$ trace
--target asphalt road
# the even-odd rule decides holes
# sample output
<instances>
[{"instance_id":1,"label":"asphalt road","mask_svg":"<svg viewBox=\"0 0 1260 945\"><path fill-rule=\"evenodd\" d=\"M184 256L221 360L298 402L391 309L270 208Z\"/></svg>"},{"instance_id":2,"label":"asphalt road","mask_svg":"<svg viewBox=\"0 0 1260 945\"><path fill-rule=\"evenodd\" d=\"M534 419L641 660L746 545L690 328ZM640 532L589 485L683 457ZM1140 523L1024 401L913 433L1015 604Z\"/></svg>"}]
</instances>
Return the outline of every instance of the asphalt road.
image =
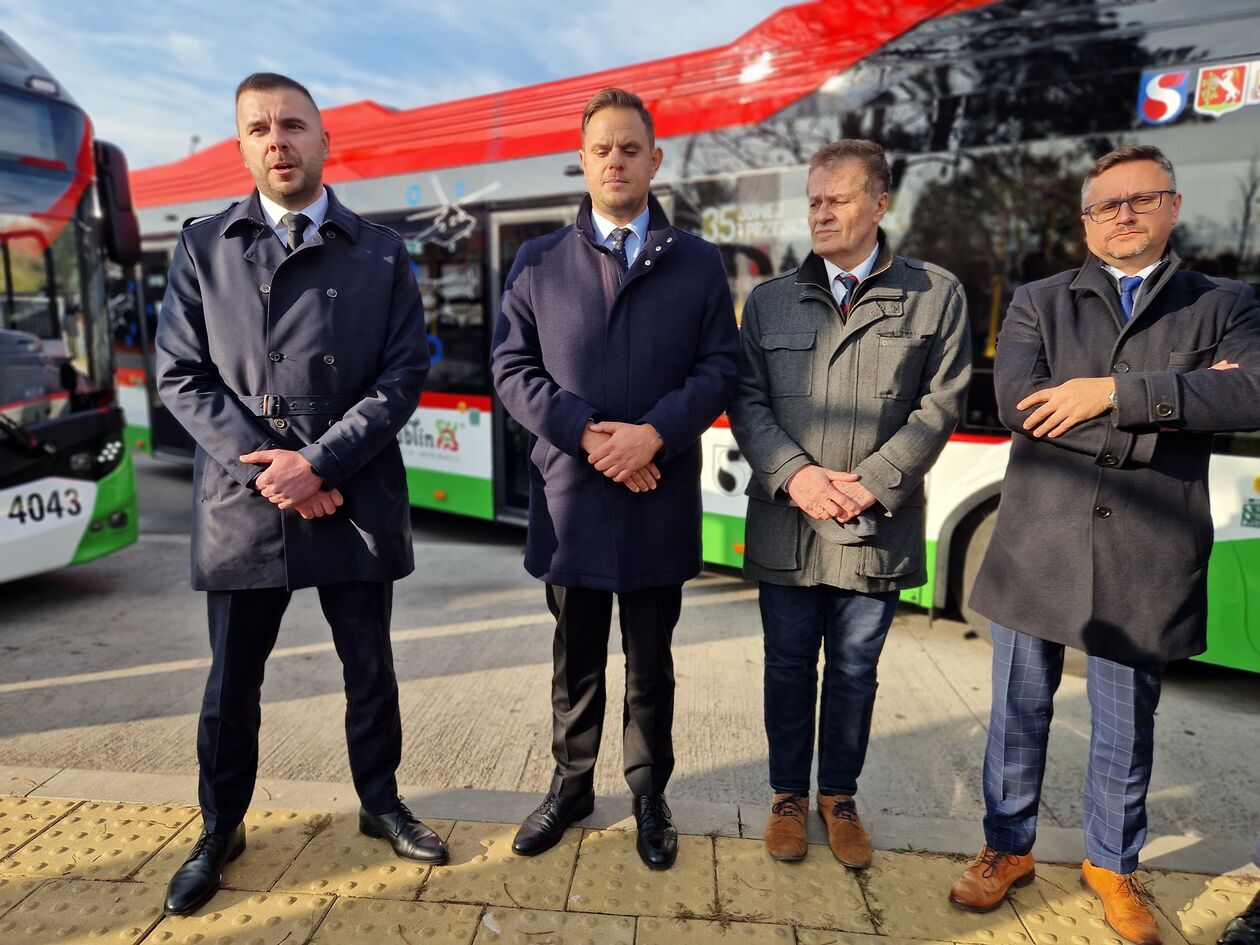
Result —
<instances>
[{"instance_id":1,"label":"asphalt road","mask_svg":"<svg viewBox=\"0 0 1260 945\"><path fill-rule=\"evenodd\" d=\"M196 716L207 663L204 604L188 587L189 471L143 459L139 463L142 539L135 547L98 562L0 586L0 765L152 772L193 772ZM394 645L402 701L405 744L400 782L422 785L542 792L550 778L550 627L540 586L521 569L522 530L417 512L414 516L418 569L396 587ZM859 801L867 810L972 822L980 839L981 765L989 698L989 648L959 625L902 608L885 649L871 746ZM728 573L709 573L689 584L675 642L678 689L676 732L678 765L670 797L760 804L767 798L761 683L762 661L755 587ZM1169 670L1157 725L1157 749L1149 805L1152 832L1217 837L1254 833L1260 677L1184 663ZM340 670L313 591L296 593L265 680L260 769L265 777L348 782L341 718ZM1044 823L1070 827L1080 824L1080 790L1090 726L1084 679L1068 675L1059 691L1042 807ZM600 793L624 793L618 733L624 667L616 638L610 646L608 726L596 781Z\"/></svg>"}]
</instances>

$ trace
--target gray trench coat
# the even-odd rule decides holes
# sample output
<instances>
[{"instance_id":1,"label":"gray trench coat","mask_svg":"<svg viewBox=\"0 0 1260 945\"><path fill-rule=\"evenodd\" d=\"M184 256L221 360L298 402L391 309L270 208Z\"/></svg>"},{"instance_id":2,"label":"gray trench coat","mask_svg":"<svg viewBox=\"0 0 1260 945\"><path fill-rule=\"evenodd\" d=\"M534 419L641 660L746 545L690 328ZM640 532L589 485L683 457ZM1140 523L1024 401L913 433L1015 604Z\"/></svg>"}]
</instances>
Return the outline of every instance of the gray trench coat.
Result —
<instances>
[{"instance_id":1,"label":"gray trench coat","mask_svg":"<svg viewBox=\"0 0 1260 945\"><path fill-rule=\"evenodd\" d=\"M971 607L1002 625L1116 661L1164 662L1201 653L1206 646L1207 564L1213 541L1207 479L1213 432L1260 428L1260 310L1249 287L1183 270L1174 253L1140 294L1130 322L1124 322L1114 281L1093 256L1079 269L1020 287L1011 304L996 347L995 388L1001 419L1014 434L995 531L972 593ZM1079 425L1058 440L1034 439L1021 428L1028 412L1014 408L1030 392L1074 378L1115 375L1119 409ZM1209 367L1224 357L1243 366L1236 371L1212 371Z\"/></svg>"},{"instance_id":2,"label":"gray trench coat","mask_svg":"<svg viewBox=\"0 0 1260 945\"><path fill-rule=\"evenodd\" d=\"M956 277L933 264L892 255L881 233L879 256L870 276L858 285L847 321L842 319L830 290L823 261L811 253L798 269L757 286L742 313L740 387L729 413L734 434L752 468L746 528L745 573L752 579L787 585L826 585L874 594L914 587L926 582L924 478L955 429L970 374L970 340L965 300ZM810 464L856 473L878 500L854 529L812 520L793 504L782 486L794 472Z\"/></svg>"},{"instance_id":3,"label":"gray trench coat","mask_svg":"<svg viewBox=\"0 0 1260 945\"><path fill-rule=\"evenodd\" d=\"M156 338L158 389L163 402L196 441L191 579L195 589L220 590L283 586L294 588L351 581L392 581L413 570L408 493L396 434L414 412L429 361L422 305L405 248L398 235L345 209L330 192L327 220L290 256L265 221L257 194L185 229L175 251ZM307 521L270 503L251 484L264 467L239 463L239 455L268 448L299 450L326 482L342 492L346 503L333 516Z\"/></svg>"}]
</instances>

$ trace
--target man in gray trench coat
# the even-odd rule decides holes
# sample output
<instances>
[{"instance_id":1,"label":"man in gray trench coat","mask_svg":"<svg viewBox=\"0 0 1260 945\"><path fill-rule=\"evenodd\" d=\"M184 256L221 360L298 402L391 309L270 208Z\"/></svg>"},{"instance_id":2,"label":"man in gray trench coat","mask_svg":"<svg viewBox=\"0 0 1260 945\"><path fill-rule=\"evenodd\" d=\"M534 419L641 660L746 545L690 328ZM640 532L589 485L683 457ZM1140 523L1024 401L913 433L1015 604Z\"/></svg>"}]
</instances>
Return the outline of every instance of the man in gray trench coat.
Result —
<instances>
[{"instance_id":1,"label":"man in gray trench coat","mask_svg":"<svg viewBox=\"0 0 1260 945\"><path fill-rule=\"evenodd\" d=\"M258 190L226 211L187 226L175 251L156 340L158 385L163 401L196 441L192 546L193 588L207 591L212 659L197 735L204 834L170 882L165 910L172 915L194 912L218 890L223 865L245 850L243 819L255 785L263 669L293 589L315 585L345 671L347 742L363 832L389 841L399 855L428 862L445 861L444 844L402 806L394 779L401 752L401 722L389 635L392 582L413 571L408 498L396 433L413 413L429 363L424 318L408 255L399 236L348 211L321 182L329 141L309 91L290 78L265 72L247 77L238 88L236 108L240 150Z\"/></svg>"},{"instance_id":2,"label":"man in gray trench coat","mask_svg":"<svg viewBox=\"0 0 1260 945\"><path fill-rule=\"evenodd\" d=\"M843 140L822 147L811 159L807 185L812 250L798 269L756 287L743 310L739 391L729 412L733 431L755 474L748 491L745 574L758 581L765 650L765 716L773 797L765 841L775 859L798 860L805 856L819 647L826 653L818 732L818 804L835 858L853 869L868 866L872 852L853 800L866 752L875 698L877 664L901 590L925 583L924 478L956 426L970 372L970 344L965 301L958 280L936 265L894 255L879 227L887 205L890 173L881 147L869 141Z\"/></svg>"},{"instance_id":3,"label":"man in gray trench coat","mask_svg":"<svg viewBox=\"0 0 1260 945\"><path fill-rule=\"evenodd\" d=\"M1213 540L1207 481L1213 432L1260 428L1260 311L1249 287L1187 271L1167 244L1181 205L1172 164L1157 148L1136 145L1117 149L1096 160L1083 181L1082 216L1090 254L1082 267L1017 289L996 345L995 388L1001 420L1014 434L996 528L971 596L972 606L993 621L993 699L984 766L985 846L949 894L955 905L974 910L996 909L1012 885L1032 881L1036 821L1054 693L1060 681L1065 645L1086 652L1091 735L1082 809L1086 837L1082 879L1100 896L1109 925L1128 940L1153 945L1160 938L1135 872L1146 833L1145 799L1151 771L1155 714L1164 664L1205 650L1208 560Z\"/></svg>"}]
</instances>

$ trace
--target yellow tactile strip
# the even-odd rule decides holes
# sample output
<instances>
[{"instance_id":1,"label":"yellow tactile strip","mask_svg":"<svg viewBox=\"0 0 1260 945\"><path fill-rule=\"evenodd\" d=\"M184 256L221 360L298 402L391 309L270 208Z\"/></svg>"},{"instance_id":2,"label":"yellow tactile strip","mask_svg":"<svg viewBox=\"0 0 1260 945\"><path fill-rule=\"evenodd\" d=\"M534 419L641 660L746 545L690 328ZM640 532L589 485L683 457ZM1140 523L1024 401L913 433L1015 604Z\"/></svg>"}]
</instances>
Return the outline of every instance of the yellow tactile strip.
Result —
<instances>
[{"instance_id":1,"label":"yellow tactile strip","mask_svg":"<svg viewBox=\"0 0 1260 945\"><path fill-rule=\"evenodd\" d=\"M949 888L967 864L949 857L876 851L871 868L863 872L862 883L866 899L880 932L889 936L988 945L1031 945L1031 937L1008 901L990 913L978 914L965 912L950 905L947 898Z\"/></svg>"},{"instance_id":2,"label":"yellow tactile strip","mask_svg":"<svg viewBox=\"0 0 1260 945\"><path fill-rule=\"evenodd\" d=\"M338 898L321 923L311 945L373 945L380 943L426 945L464 944L471 942L482 909L477 906L344 898Z\"/></svg>"},{"instance_id":3,"label":"yellow tactile strip","mask_svg":"<svg viewBox=\"0 0 1260 945\"><path fill-rule=\"evenodd\" d=\"M591 915L544 911L490 908L486 911L478 924L474 945L635 945L635 919L625 916Z\"/></svg>"},{"instance_id":4,"label":"yellow tactile strip","mask_svg":"<svg viewBox=\"0 0 1260 945\"><path fill-rule=\"evenodd\" d=\"M797 924L814 928L864 932L875 932L860 887L854 873L839 864L825 847L812 846L806 858L800 862L788 863L775 861L768 854L763 841L716 838L717 887L722 891L724 909L734 915L772 923Z\"/></svg>"},{"instance_id":5,"label":"yellow tactile strip","mask_svg":"<svg viewBox=\"0 0 1260 945\"><path fill-rule=\"evenodd\" d=\"M1202 875L1141 871L1140 876L1162 912L1191 945L1214 945L1226 924L1246 907L1260 890L1260 879L1227 876L1217 877Z\"/></svg>"},{"instance_id":6,"label":"yellow tactile strip","mask_svg":"<svg viewBox=\"0 0 1260 945\"><path fill-rule=\"evenodd\" d=\"M678 861L670 870L656 871L648 869L637 855L635 832L619 830L591 830L584 835L566 909L571 912L590 912L618 915L659 915L683 918L705 917L717 911L712 841L709 837L680 836Z\"/></svg>"},{"instance_id":7,"label":"yellow tactile strip","mask_svg":"<svg viewBox=\"0 0 1260 945\"><path fill-rule=\"evenodd\" d=\"M273 890L313 894L394 899L413 901L419 899L432 867L398 858L384 841L359 834L357 815L330 815L311 828L314 836L274 885ZM454 824L448 821L427 820L427 824L445 839Z\"/></svg>"},{"instance_id":8,"label":"yellow tactile strip","mask_svg":"<svg viewBox=\"0 0 1260 945\"><path fill-rule=\"evenodd\" d=\"M794 945L795 940L792 929L789 925L772 925L741 922L727 922L641 917L638 921L638 932L634 945L729 945Z\"/></svg>"},{"instance_id":9,"label":"yellow tactile strip","mask_svg":"<svg viewBox=\"0 0 1260 945\"><path fill-rule=\"evenodd\" d=\"M287 810L250 810L245 817L246 837L246 852L241 857L225 866L223 876L223 888L267 892L310 840L328 821L328 814ZM202 819L198 816L131 877L136 881L165 884L187 857L202 832Z\"/></svg>"},{"instance_id":10,"label":"yellow tactile strip","mask_svg":"<svg viewBox=\"0 0 1260 945\"><path fill-rule=\"evenodd\" d=\"M801 928L796 928L797 945L952 945L952 943L937 941L878 936L879 935Z\"/></svg>"},{"instance_id":11,"label":"yellow tactile strip","mask_svg":"<svg viewBox=\"0 0 1260 945\"><path fill-rule=\"evenodd\" d=\"M0 942L27 945L132 945L141 939L161 916L161 895L157 888L145 884L72 880L47 881L13 909L0 918Z\"/></svg>"},{"instance_id":12,"label":"yellow tactile strip","mask_svg":"<svg viewBox=\"0 0 1260 945\"><path fill-rule=\"evenodd\" d=\"M333 902L332 896L317 896L239 891L221 891L203 910L191 916L166 918L145 941L149 945L256 945L285 942L306 942Z\"/></svg>"},{"instance_id":13,"label":"yellow tactile strip","mask_svg":"<svg viewBox=\"0 0 1260 945\"><path fill-rule=\"evenodd\" d=\"M434 868L419 898L428 901L466 902L539 910L563 910L582 831L570 828L557 846L538 856L527 858L512 853L511 844L518 826L462 822L455 825L448 838L451 857L448 866Z\"/></svg>"},{"instance_id":14,"label":"yellow tactile strip","mask_svg":"<svg viewBox=\"0 0 1260 945\"><path fill-rule=\"evenodd\" d=\"M44 880L34 877L4 876L0 874L0 917L17 904L37 888Z\"/></svg>"},{"instance_id":15,"label":"yellow tactile strip","mask_svg":"<svg viewBox=\"0 0 1260 945\"><path fill-rule=\"evenodd\" d=\"M1016 891L1011 898L1014 908L1037 945L1060 945L1066 941L1076 945L1126 945L1125 941L1107 926L1101 903L1091 891L1081 886L1079 868L1038 863L1036 867L1037 879L1032 883ZM1171 924L1157 908L1153 912L1165 945L1185 945L1184 939L1174 929Z\"/></svg>"},{"instance_id":16,"label":"yellow tactile strip","mask_svg":"<svg viewBox=\"0 0 1260 945\"><path fill-rule=\"evenodd\" d=\"M4 872L7 865L3 859L40 832L75 808L81 802L72 800L2 796L0 800L0 872Z\"/></svg>"},{"instance_id":17,"label":"yellow tactile strip","mask_svg":"<svg viewBox=\"0 0 1260 945\"><path fill-rule=\"evenodd\" d=\"M54 877L70 876L98 880L124 880L132 874L190 821L196 810L186 807L86 802L63 817L9 856L3 863L3 871L14 874Z\"/></svg>"}]
</instances>

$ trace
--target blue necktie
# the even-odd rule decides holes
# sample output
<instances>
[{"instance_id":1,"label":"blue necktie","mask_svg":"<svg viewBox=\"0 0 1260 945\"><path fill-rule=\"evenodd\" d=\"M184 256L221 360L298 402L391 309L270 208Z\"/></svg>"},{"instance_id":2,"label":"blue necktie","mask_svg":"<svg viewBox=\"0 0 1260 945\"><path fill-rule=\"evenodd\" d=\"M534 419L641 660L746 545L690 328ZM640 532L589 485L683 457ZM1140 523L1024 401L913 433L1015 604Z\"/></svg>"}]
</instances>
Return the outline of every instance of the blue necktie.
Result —
<instances>
[{"instance_id":1,"label":"blue necktie","mask_svg":"<svg viewBox=\"0 0 1260 945\"><path fill-rule=\"evenodd\" d=\"M836 275L835 279L846 291L840 304L842 315L847 316L852 306L853 297L853 293L858 283L857 278L851 274L845 273Z\"/></svg>"},{"instance_id":2,"label":"blue necktie","mask_svg":"<svg viewBox=\"0 0 1260 945\"><path fill-rule=\"evenodd\" d=\"M610 248L614 256L621 264L623 268L628 269L628 257L625 245L627 238L632 232L630 228L624 227L617 227L612 230L610 234L612 241Z\"/></svg>"},{"instance_id":3,"label":"blue necktie","mask_svg":"<svg viewBox=\"0 0 1260 945\"><path fill-rule=\"evenodd\" d=\"M1143 280L1141 276L1129 276L1120 278L1120 300L1127 322L1132 316L1136 295Z\"/></svg>"}]
</instances>

